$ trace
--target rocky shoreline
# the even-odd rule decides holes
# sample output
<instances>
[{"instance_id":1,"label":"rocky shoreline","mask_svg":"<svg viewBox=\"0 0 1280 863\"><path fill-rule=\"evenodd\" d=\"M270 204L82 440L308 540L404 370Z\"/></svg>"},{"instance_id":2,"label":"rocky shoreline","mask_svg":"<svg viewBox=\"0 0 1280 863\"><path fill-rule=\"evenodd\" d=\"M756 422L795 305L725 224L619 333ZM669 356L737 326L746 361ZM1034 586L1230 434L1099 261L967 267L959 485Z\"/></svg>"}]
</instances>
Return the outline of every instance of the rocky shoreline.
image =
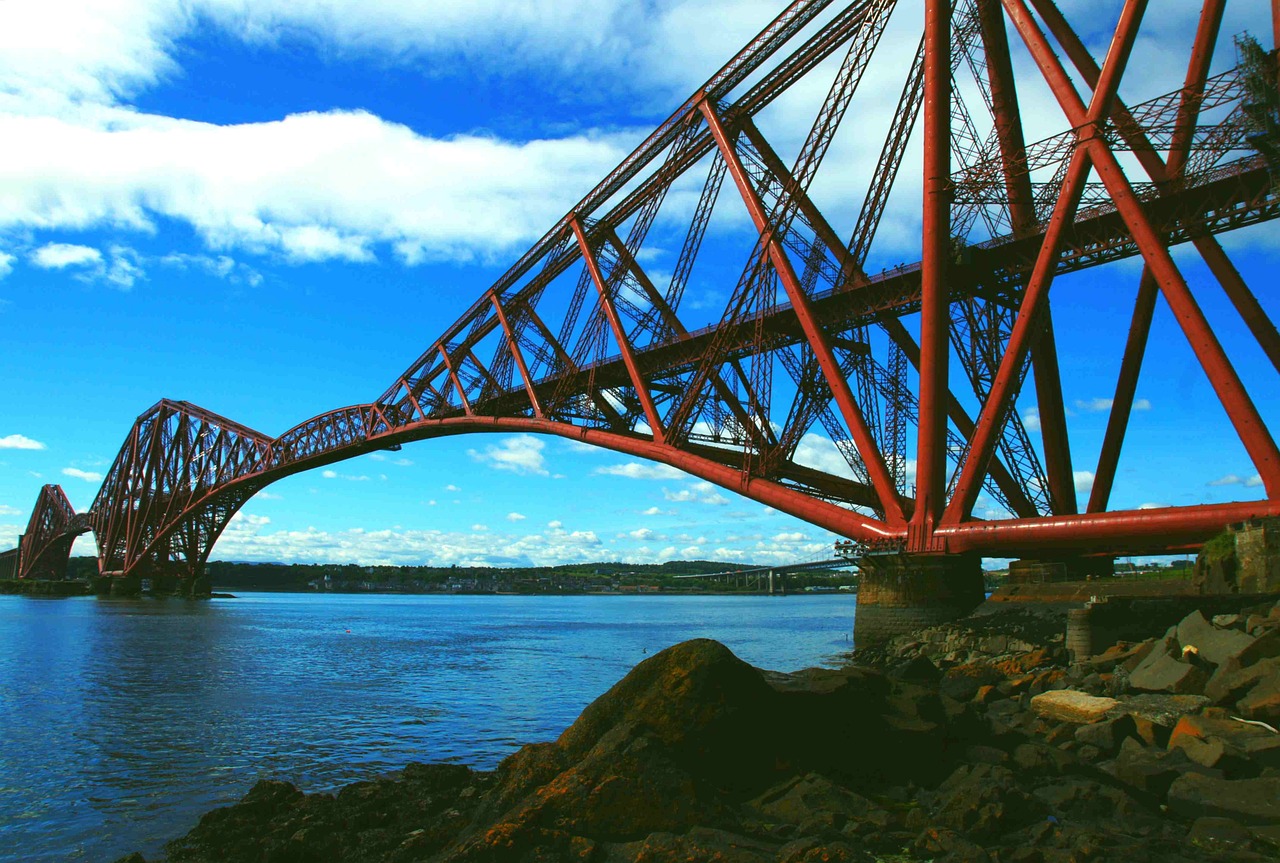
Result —
<instances>
[{"instance_id":1,"label":"rocky shoreline","mask_svg":"<svg viewBox=\"0 0 1280 863\"><path fill-rule=\"evenodd\" d=\"M165 847L170 863L363 861L704 861L722 863L838 861L989 861L993 863L1082 863L1086 861L1263 861L1280 855L1280 604L1242 602L1238 612L1207 617L1198 610L1144 641L1116 643L1097 656L1068 657L1061 616L1019 607L958 621L854 655L846 667L783 674L755 669L714 641L696 640L674 646L643 662L590 706L556 742L527 745L487 773L456 765L409 765L400 775L349 785L336 794L305 794L286 782L261 781L237 804L207 813L192 832Z\"/></svg>"}]
</instances>

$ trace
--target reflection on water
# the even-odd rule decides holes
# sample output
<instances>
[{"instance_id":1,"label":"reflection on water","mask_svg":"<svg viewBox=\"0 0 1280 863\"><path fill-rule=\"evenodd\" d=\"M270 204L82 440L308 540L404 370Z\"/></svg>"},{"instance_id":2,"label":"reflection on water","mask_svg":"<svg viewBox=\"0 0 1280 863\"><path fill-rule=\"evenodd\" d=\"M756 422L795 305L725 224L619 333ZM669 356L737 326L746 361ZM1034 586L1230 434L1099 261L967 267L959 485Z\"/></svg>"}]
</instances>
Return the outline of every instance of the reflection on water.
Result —
<instances>
[{"instance_id":1,"label":"reflection on water","mask_svg":"<svg viewBox=\"0 0 1280 863\"><path fill-rule=\"evenodd\" d=\"M644 657L688 637L716 637L752 664L786 671L822 663L849 646L854 597L439 597L248 594L236 599L199 601L0 598L0 861L109 860L134 849L152 856L163 842L189 830L202 812L238 799L258 778L275 775L316 791L400 768L409 761L457 761L488 769L523 743L553 739L595 698Z\"/></svg>"}]
</instances>

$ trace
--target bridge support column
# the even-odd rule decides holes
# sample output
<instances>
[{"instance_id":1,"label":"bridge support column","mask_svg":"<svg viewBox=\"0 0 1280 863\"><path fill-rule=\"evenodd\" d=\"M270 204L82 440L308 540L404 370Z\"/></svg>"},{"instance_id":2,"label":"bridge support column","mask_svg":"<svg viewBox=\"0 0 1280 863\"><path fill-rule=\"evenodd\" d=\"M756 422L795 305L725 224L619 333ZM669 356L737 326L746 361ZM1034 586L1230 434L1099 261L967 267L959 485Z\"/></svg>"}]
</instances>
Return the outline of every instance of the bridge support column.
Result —
<instances>
[{"instance_id":1,"label":"bridge support column","mask_svg":"<svg viewBox=\"0 0 1280 863\"><path fill-rule=\"evenodd\" d=\"M132 576L114 576L109 578L109 592L111 596L122 597L135 597L141 594L142 585L140 577Z\"/></svg>"},{"instance_id":2,"label":"bridge support column","mask_svg":"<svg viewBox=\"0 0 1280 863\"><path fill-rule=\"evenodd\" d=\"M178 582L174 595L192 599L208 598L211 593L211 579L202 572L200 573L183 577Z\"/></svg>"},{"instance_id":3,"label":"bridge support column","mask_svg":"<svg viewBox=\"0 0 1280 863\"><path fill-rule=\"evenodd\" d=\"M967 615L985 600L980 557L972 555L922 555L890 555L864 558L859 563L860 571L854 629L854 646L864 647L883 642L896 635L908 633Z\"/></svg>"},{"instance_id":4,"label":"bridge support column","mask_svg":"<svg viewBox=\"0 0 1280 863\"><path fill-rule=\"evenodd\" d=\"M1066 558L1026 559L1015 560L1010 563L1007 584L1027 584L1082 581L1090 577L1110 576L1114 574L1114 563L1112 558L1106 557L1087 558L1077 557Z\"/></svg>"}]
</instances>

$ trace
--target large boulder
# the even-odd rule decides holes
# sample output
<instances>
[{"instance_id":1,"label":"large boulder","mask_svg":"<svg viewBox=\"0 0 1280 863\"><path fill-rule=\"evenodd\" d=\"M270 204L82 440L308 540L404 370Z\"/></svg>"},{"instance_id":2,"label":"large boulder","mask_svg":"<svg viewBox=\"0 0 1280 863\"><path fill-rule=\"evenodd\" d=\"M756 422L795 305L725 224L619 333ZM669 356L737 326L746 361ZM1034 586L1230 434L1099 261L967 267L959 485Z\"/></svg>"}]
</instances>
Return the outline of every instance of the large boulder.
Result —
<instances>
[{"instance_id":1,"label":"large boulder","mask_svg":"<svg viewBox=\"0 0 1280 863\"><path fill-rule=\"evenodd\" d=\"M630 847L639 856L658 854L658 849L690 848L691 831L710 826L738 835L747 817L837 830L837 822L871 806L855 792L860 785L882 787L891 776L901 781L945 771L950 719L964 715L964 707L932 691L857 668L777 674L754 669L717 642L702 639L673 646L643 662L587 708L554 744L527 747L498 767L495 787L475 823L490 825L471 834L445 858L453 862L523 858L538 849L570 849L576 840ZM730 856L758 853L759 848L736 847ZM780 781L798 774L804 778L778 787Z\"/></svg>"}]
</instances>

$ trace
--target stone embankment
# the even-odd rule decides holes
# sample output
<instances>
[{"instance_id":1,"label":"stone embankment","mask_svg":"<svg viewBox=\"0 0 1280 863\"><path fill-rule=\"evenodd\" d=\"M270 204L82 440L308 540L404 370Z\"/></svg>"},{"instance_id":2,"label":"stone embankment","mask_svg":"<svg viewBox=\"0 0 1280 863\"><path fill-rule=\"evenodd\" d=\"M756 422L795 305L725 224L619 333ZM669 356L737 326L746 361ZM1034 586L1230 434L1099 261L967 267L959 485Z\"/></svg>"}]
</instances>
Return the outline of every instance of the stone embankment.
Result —
<instances>
[{"instance_id":1,"label":"stone embankment","mask_svg":"<svg viewBox=\"0 0 1280 863\"><path fill-rule=\"evenodd\" d=\"M757 670L712 640L687 641L646 660L588 708L556 742L528 745L487 774L456 765L410 765L397 777L357 783L335 794L305 794L286 782L260 781L239 804L206 814L194 830L167 846L171 863L261 861L716 861L722 863L837 861L991 861L995 863L1263 861L1280 854L1280 605L1270 603L1209 619L1196 610L1158 637L1113 645L1099 655L1068 660L1061 619L1017 610L941 626L853 659L866 665L783 674Z\"/></svg>"}]
</instances>

